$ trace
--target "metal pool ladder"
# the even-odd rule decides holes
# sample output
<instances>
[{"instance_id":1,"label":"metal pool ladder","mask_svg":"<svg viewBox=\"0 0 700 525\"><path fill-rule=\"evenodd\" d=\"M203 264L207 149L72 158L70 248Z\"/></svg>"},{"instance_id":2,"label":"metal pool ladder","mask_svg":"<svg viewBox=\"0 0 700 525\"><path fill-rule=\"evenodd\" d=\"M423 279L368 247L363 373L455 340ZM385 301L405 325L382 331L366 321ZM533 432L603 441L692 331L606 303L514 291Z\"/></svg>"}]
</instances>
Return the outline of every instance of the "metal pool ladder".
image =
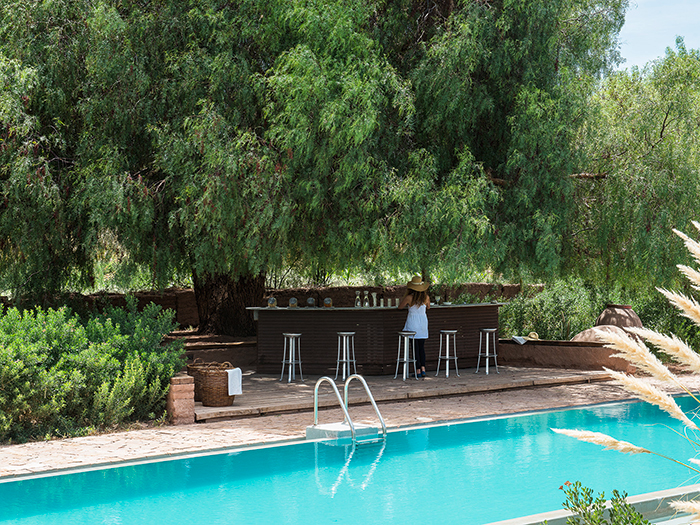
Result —
<instances>
[{"instance_id":1,"label":"metal pool ladder","mask_svg":"<svg viewBox=\"0 0 700 525\"><path fill-rule=\"evenodd\" d=\"M314 425L306 428L306 439L313 439L329 438L340 439L348 436L348 428L353 445L358 442L358 434L367 437L373 441L377 441L378 429L367 425L354 425L348 411L348 388L352 380L356 379L361 382L376 413L380 422L382 430L382 439L386 439L387 431L385 423L365 379L360 374L353 374L346 379L344 386L344 401L341 397L340 393L333 379L327 376L319 377L314 390ZM329 382L343 411L345 420L341 423L318 425L318 395L319 387L324 382Z\"/></svg>"}]
</instances>

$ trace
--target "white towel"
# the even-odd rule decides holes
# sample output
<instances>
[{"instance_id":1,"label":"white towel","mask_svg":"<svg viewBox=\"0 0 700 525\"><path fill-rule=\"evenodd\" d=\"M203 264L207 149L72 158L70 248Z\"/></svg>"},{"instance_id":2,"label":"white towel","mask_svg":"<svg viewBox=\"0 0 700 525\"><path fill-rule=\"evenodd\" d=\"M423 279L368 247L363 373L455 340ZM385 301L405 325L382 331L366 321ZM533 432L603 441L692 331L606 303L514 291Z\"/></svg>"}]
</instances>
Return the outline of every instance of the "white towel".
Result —
<instances>
[{"instance_id":1,"label":"white towel","mask_svg":"<svg viewBox=\"0 0 700 525\"><path fill-rule=\"evenodd\" d=\"M240 368L235 368L227 370L228 376L228 394L229 396L242 394L242 372Z\"/></svg>"}]
</instances>

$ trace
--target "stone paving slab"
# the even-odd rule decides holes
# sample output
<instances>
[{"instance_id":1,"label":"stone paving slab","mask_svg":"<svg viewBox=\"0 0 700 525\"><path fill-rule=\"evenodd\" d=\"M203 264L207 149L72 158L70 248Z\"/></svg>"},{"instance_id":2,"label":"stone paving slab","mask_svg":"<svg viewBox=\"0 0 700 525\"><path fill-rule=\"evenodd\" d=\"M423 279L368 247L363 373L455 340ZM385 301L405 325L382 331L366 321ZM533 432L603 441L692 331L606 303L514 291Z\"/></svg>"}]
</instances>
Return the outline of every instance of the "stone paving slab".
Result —
<instances>
[{"instance_id":1,"label":"stone paving slab","mask_svg":"<svg viewBox=\"0 0 700 525\"><path fill-rule=\"evenodd\" d=\"M306 427L313 424L313 410L300 412L275 414L177 426L165 426L83 437L5 446L0 447L0 482L36 475L68 472L72 470L114 465L126 462L178 457L182 455L204 453L304 439ZM576 406L626 399L630 396L611 381L588 382L596 374L584 373L574 382L575 373L540 369L528 369L520 372L522 380L531 382L529 387L487 389L485 383L494 387L508 383L503 381L507 375L479 379L471 377L475 389L478 381L484 384L482 390L453 394L459 385L443 384L440 395L416 398L410 397L397 402L387 400L378 405L389 430L434 423L469 419L479 417ZM351 406L349 411L355 423L376 424L376 416L370 404ZM340 408L319 410L319 423L342 422L343 416ZM412 386L389 384L385 386L387 392L397 391L405 395L413 388L432 389L429 381L424 385L414 380ZM698 391L700 377L690 376L682 378L689 389ZM293 395L302 397L308 394L306 386ZM666 388L669 392L678 393L680 389ZM535 383L549 385L535 387Z\"/></svg>"}]
</instances>

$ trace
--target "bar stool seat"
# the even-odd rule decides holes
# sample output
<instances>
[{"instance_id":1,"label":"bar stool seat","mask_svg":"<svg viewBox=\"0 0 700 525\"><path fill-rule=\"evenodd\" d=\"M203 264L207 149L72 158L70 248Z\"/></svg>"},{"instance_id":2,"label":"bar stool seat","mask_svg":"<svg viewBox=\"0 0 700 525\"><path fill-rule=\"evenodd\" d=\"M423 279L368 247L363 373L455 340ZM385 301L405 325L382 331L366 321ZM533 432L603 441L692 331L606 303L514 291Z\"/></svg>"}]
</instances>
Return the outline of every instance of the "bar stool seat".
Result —
<instances>
[{"instance_id":1,"label":"bar stool seat","mask_svg":"<svg viewBox=\"0 0 700 525\"><path fill-rule=\"evenodd\" d=\"M296 379L296 367L298 364L301 381L304 382L300 349L300 341L301 333L283 333L284 339L284 346L280 381L282 381L285 371L285 366L288 366L288 383Z\"/></svg>"},{"instance_id":2,"label":"bar stool seat","mask_svg":"<svg viewBox=\"0 0 700 525\"><path fill-rule=\"evenodd\" d=\"M396 379L398 374L399 366L403 364L403 382L407 379L410 372L410 363L412 362L414 366L414 373L417 380L418 378L415 354L415 342L413 338L417 332L409 331L400 331L398 334L399 338L396 370L394 379ZM412 353L409 351L412 347Z\"/></svg>"},{"instance_id":3,"label":"bar stool seat","mask_svg":"<svg viewBox=\"0 0 700 525\"><path fill-rule=\"evenodd\" d=\"M352 364L354 372L357 375L354 342L355 332L337 332L338 338L338 352L335 378L337 381L339 370L342 365L342 380L346 380L346 370L348 377L350 374L350 365Z\"/></svg>"},{"instance_id":4,"label":"bar stool seat","mask_svg":"<svg viewBox=\"0 0 700 525\"><path fill-rule=\"evenodd\" d=\"M450 361L454 361L454 364L456 375L459 376L457 360L456 343L456 338L457 330L440 330L440 344L439 353L436 376L438 376L441 362L443 360L447 361L445 364L446 378L449 378ZM444 352L443 354L443 337L445 341ZM452 356L450 351L452 347Z\"/></svg>"},{"instance_id":5,"label":"bar stool seat","mask_svg":"<svg viewBox=\"0 0 700 525\"><path fill-rule=\"evenodd\" d=\"M475 373L478 373L480 364L481 357L483 356L486 361L485 368L487 376L489 373L489 359L493 359L494 364L496 368L496 372L499 373L498 370L496 348L496 336L497 328L480 328L479 350L477 366ZM485 339L485 345L482 349L482 338ZM492 347L490 350L489 343L490 338L492 342Z\"/></svg>"}]
</instances>

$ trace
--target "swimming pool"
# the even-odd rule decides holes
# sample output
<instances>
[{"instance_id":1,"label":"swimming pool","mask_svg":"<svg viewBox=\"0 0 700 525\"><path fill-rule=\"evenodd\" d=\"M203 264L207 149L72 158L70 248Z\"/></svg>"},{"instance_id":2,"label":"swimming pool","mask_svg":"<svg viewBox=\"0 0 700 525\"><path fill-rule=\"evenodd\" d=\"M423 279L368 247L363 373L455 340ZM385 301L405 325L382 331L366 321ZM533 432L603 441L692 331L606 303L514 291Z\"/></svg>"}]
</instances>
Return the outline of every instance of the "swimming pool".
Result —
<instances>
[{"instance_id":1,"label":"swimming pool","mask_svg":"<svg viewBox=\"0 0 700 525\"><path fill-rule=\"evenodd\" d=\"M602 432L684 461L695 454L691 446L663 425L680 430L680 425L656 408L637 401L425 427L390 432L385 443L356 447L305 442L53 476L0 483L0 522L11 524L101 523L123 524L151 522L180 524L283 523L438 523L482 524L561 508L563 493L558 488L566 481L579 480L597 492L618 489L633 495L698 482L685 468L650 454L630 456L555 434L549 428L579 428ZM683 397L678 402L687 410L695 405Z\"/></svg>"}]
</instances>

